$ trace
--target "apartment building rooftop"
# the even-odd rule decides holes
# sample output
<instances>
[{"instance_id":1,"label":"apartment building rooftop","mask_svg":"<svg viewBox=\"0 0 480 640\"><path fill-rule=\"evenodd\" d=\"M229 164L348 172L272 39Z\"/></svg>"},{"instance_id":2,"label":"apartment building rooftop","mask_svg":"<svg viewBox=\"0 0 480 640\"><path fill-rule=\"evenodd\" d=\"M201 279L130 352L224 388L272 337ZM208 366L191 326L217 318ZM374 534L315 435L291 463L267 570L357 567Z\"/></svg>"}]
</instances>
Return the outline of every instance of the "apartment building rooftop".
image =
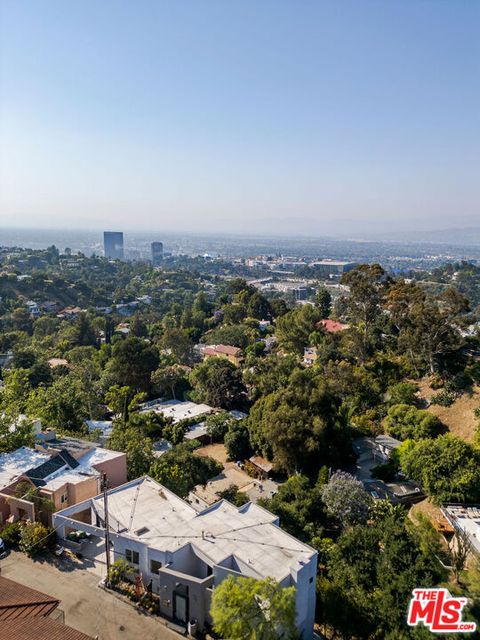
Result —
<instances>
[{"instance_id":1,"label":"apartment building rooftop","mask_svg":"<svg viewBox=\"0 0 480 640\"><path fill-rule=\"evenodd\" d=\"M34 449L22 447L12 452L0 454L0 489L9 485L22 476L28 478L36 487L54 490L66 483L75 484L84 481L87 476L99 475L97 467L105 462L112 461L118 458L124 458L125 454L101 448L92 443L70 438L54 438L43 442Z\"/></svg>"},{"instance_id":2,"label":"apartment building rooftop","mask_svg":"<svg viewBox=\"0 0 480 640\"><path fill-rule=\"evenodd\" d=\"M76 469L79 465L77 461L71 456L67 450L61 449L58 453L48 457L46 460L39 465L31 468L23 474L31 480L35 486L39 487L48 485L50 478L57 477L63 471Z\"/></svg>"}]
</instances>

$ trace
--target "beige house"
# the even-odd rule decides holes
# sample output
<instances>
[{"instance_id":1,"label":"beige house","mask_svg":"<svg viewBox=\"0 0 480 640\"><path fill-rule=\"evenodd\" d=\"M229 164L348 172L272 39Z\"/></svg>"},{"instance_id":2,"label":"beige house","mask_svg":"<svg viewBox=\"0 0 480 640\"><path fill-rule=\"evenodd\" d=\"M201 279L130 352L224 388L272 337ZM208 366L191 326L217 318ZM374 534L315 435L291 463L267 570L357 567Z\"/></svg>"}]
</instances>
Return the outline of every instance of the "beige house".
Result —
<instances>
[{"instance_id":1,"label":"beige house","mask_svg":"<svg viewBox=\"0 0 480 640\"><path fill-rule=\"evenodd\" d=\"M218 344L220 345L214 345L204 346L201 351L204 359L211 357L224 357L236 366L240 366L240 365L244 358L243 357L242 351L240 348L228 345Z\"/></svg>"},{"instance_id":2,"label":"beige house","mask_svg":"<svg viewBox=\"0 0 480 640\"><path fill-rule=\"evenodd\" d=\"M52 512L78 503L98 494L100 490L101 473L105 471L111 487L118 486L126 481L126 458L125 454L103 449L70 438L78 447L78 451L70 442L70 448L76 456L67 448L69 443L59 441L66 446L34 449L23 447L11 453L0 455L0 524L22 520L39 520L45 524L50 524Z\"/></svg>"}]
</instances>

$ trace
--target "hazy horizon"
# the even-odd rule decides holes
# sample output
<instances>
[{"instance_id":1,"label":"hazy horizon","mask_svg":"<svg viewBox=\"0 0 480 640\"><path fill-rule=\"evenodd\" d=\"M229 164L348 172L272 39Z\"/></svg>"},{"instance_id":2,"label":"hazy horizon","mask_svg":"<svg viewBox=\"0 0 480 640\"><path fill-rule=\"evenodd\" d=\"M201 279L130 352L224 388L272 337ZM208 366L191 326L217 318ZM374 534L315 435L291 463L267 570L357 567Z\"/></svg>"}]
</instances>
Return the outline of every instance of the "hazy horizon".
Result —
<instances>
[{"instance_id":1,"label":"hazy horizon","mask_svg":"<svg viewBox=\"0 0 480 640\"><path fill-rule=\"evenodd\" d=\"M367 238L390 234L478 227L480 194L479 38L480 4L452 0L389 4L380 0L305 2L264 0L185 2L142 0L134 4L89 1L69 6L59 1L10 3L0 0L0 227L57 229L147 231Z\"/></svg>"}]
</instances>

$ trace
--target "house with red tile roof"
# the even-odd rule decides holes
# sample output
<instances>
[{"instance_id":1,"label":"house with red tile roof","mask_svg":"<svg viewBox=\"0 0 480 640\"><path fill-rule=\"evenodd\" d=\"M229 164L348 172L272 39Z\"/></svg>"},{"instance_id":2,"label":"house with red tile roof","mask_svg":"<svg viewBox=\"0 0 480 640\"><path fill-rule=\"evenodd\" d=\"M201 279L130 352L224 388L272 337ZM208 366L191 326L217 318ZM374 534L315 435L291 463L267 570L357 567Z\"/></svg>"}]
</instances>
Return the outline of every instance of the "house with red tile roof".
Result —
<instances>
[{"instance_id":1,"label":"house with red tile roof","mask_svg":"<svg viewBox=\"0 0 480 640\"><path fill-rule=\"evenodd\" d=\"M242 350L238 347L227 345L220 344L218 345L207 345L202 347L201 350L204 359L211 357L223 357L227 359L231 362L236 366L239 366L243 360Z\"/></svg>"},{"instance_id":2,"label":"house with red tile roof","mask_svg":"<svg viewBox=\"0 0 480 640\"><path fill-rule=\"evenodd\" d=\"M349 325L345 324L329 319L325 319L318 322L317 325L318 328L322 328L329 333L335 333L343 331L349 328Z\"/></svg>"}]
</instances>

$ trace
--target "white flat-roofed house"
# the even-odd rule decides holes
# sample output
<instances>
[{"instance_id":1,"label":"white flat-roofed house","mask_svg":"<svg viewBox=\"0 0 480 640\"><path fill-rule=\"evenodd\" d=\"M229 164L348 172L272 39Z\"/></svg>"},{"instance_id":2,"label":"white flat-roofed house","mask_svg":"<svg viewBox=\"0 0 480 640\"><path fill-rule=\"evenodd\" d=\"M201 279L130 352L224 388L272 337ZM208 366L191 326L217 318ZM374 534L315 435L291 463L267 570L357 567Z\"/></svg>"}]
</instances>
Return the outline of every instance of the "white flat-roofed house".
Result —
<instances>
[{"instance_id":1,"label":"white flat-roofed house","mask_svg":"<svg viewBox=\"0 0 480 640\"><path fill-rule=\"evenodd\" d=\"M113 431L113 422L109 420L85 420L84 422L87 427L90 434L98 433L97 441L99 444L104 445L106 444Z\"/></svg>"},{"instance_id":2,"label":"white flat-roofed house","mask_svg":"<svg viewBox=\"0 0 480 640\"><path fill-rule=\"evenodd\" d=\"M208 433L205 421L197 424L190 426L187 430L184 437L185 440L196 441L203 444L208 444L211 440L210 436Z\"/></svg>"},{"instance_id":3,"label":"white flat-roofed house","mask_svg":"<svg viewBox=\"0 0 480 640\"><path fill-rule=\"evenodd\" d=\"M458 504L447 504L442 507L442 512L450 524L456 529L465 533L470 541L473 549L477 554L480 554L480 505Z\"/></svg>"},{"instance_id":4,"label":"white flat-roofed house","mask_svg":"<svg viewBox=\"0 0 480 640\"><path fill-rule=\"evenodd\" d=\"M223 500L199 512L185 501L149 477L142 477L108 492L109 526L114 558L125 558L141 574L145 585L152 581L152 589L161 595L160 609L163 616L185 623L191 618L197 618L199 631L212 621L209 613L213 589L228 576L246 576L262 579L268 576L276 579L283 587L296 586L297 627L304 640L312 639L315 605L316 551L282 530L277 516L250 502L239 508ZM53 524L62 539L72 530L83 531L98 536L103 536L104 512L102 495L53 514Z\"/></svg>"},{"instance_id":5,"label":"white flat-roofed house","mask_svg":"<svg viewBox=\"0 0 480 640\"><path fill-rule=\"evenodd\" d=\"M161 399L149 401L141 405L140 413L147 413L151 411L162 414L165 417L170 417L175 424L185 419L189 419L207 415L213 412L213 408L205 404L198 404L190 401L170 400L165 401Z\"/></svg>"}]
</instances>

